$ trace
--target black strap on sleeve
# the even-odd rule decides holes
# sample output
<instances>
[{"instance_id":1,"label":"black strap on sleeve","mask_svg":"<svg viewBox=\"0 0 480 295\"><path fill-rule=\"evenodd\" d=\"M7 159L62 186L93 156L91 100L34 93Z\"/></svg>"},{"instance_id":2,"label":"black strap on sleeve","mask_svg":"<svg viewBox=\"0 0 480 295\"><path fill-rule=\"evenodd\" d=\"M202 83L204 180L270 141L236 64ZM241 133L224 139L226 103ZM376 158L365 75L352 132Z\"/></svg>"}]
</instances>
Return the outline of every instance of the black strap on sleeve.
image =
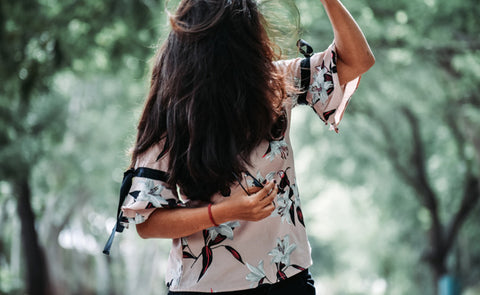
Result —
<instances>
[{"instance_id":1,"label":"black strap on sleeve","mask_svg":"<svg viewBox=\"0 0 480 295\"><path fill-rule=\"evenodd\" d=\"M169 177L168 173L163 171L152 169L144 167L136 168L135 173L134 173L136 177L141 177L148 178L160 181L167 182Z\"/></svg>"},{"instance_id":2,"label":"black strap on sleeve","mask_svg":"<svg viewBox=\"0 0 480 295\"><path fill-rule=\"evenodd\" d=\"M114 238L116 232L123 232L124 228L120 221L122 217L121 211L121 207L124 201L130 190L132 183L133 177L142 177L167 182L169 176L166 172L149 168L143 167L135 169L132 168L124 172L122 183L120 190L119 197L119 202L117 208L117 219L116 223L104 248L103 253L109 256L111 246L112 246Z\"/></svg>"},{"instance_id":3,"label":"black strap on sleeve","mask_svg":"<svg viewBox=\"0 0 480 295\"><path fill-rule=\"evenodd\" d=\"M301 62L300 66L301 72L301 89L302 93L298 96L297 103L300 104L308 104L306 99L309 86L311 77L310 64L310 58L313 53L313 48L305 41L300 38L297 42L297 47L299 52L303 54L305 58Z\"/></svg>"}]
</instances>

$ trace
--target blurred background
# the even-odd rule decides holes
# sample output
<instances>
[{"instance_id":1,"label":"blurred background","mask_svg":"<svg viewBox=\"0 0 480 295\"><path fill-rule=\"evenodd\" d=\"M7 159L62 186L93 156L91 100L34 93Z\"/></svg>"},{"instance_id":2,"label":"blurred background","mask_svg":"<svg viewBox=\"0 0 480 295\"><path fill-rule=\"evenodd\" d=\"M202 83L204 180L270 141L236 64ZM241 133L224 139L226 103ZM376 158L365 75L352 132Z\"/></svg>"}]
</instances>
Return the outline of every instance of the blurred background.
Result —
<instances>
[{"instance_id":1,"label":"blurred background","mask_svg":"<svg viewBox=\"0 0 480 295\"><path fill-rule=\"evenodd\" d=\"M376 56L377 63L364 77L336 134L328 130L307 106L295 108L291 133L296 157L297 176L313 253L314 265L311 269L319 294L353 295L440 294L480 295L480 113L480 7L477 0L343 0L362 28ZM128 150L134 140L136 124L148 89L150 61L168 29L163 0L0 0L0 294L166 294L163 280L170 242L165 240L140 240L132 228L117 236L110 257L101 253L113 225L122 175L128 164ZM310 42L318 52L324 49L334 40L331 27L319 0L295 0L301 19L289 2L263 1L261 7L267 17L279 26L276 35L286 57L296 57L295 35L288 32L288 26L301 22L300 36Z\"/></svg>"}]
</instances>

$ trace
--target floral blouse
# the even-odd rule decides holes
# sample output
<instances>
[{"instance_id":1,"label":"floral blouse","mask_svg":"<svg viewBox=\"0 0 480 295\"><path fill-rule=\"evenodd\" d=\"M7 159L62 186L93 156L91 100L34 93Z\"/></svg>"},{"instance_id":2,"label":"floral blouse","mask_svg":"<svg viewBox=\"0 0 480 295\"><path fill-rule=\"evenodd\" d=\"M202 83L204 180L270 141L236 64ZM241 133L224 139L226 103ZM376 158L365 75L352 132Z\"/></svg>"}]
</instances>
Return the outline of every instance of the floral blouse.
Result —
<instances>
[{"instance_id":1,"label":"floral blouse","mask_svg":"<svg viewBox=\"0 0 480 295\"><path fill-rule=\"evenodd\" d=\"M179 239L173 239L169 259L166 281L170 291L222 292L254 288L260 285L276 283L294 275L312 265L311 251L307 236L298 188L296 183L294 163L289 134L292 107L298 105L295 96L290 96L284 103L288 123L285 135L279 140L262 142L251 155L254 168L241 175L240 183L231 187L231 192L242 190L241 186L248 187L254 186L254 178L260 182L275 179L279 190L275 202L275 209L269 217L257 222L241 221L231 221ZM357 87L360 77L341 86L337 74L335 45L333 44L323 52L314 54L310 59L311 77L306 101L324 122L336 130L351 96ZM134 177L130 192L122 207L123 217L131 223L140 223L145 221L154 210L165 210L178 206L188 206L188 196L180 195L177 190L168 188L164 182L141 177ZM137 160L136 167L145 167L167 172L168 155L158 160L160 146L154 146ZM287 79L299 86L301 57L296 59L279 61L275 63L279 70L286 74ZM219 202L223 197L219 192L211 198L213 203Z\"/></svg>"}]
</instances>

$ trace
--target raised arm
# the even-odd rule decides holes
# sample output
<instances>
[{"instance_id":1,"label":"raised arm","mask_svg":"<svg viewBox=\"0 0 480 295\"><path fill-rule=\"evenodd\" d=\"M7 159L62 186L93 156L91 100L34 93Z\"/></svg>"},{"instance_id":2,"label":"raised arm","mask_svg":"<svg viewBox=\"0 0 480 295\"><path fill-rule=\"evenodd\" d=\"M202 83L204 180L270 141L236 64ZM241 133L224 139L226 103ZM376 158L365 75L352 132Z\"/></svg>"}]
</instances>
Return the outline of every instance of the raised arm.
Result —
<instances>
[{"instance_id":1,"label":"raised arm","mask_svg":"<svg viewBox=\"0 0 480 295\"><path fill-rule=\"evenodd\" d=\"M340 83L344 84L364 73L375 63L375 59L363 33L351 15L339 0L320 0L325 8L333 28L336 48L338 56L337 63L337 67Z\"/></svg>"}]
</instances>

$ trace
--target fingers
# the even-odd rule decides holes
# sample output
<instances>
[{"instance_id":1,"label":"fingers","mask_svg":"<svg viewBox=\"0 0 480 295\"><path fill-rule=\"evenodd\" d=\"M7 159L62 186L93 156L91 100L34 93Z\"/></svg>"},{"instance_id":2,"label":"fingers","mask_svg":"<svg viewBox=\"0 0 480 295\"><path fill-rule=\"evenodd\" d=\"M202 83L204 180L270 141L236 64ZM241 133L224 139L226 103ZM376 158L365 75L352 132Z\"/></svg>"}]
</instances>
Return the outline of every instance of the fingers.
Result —
<instances>
[{"instance_id":1,"label":"fingers","mask_svg":"<svg viewBox=\"0 0 480 295\"><path fill-rule=\"evenodd\" d=\"M276 183L274 182L268 182L263 188L256 193L255 194L255 199L256 197L259 201L270 195L276 187Z\"/></svg>"},{"instance_id":2,"label":"fingers","mask_svg":"<svg viewBox=\"0 0 480 295\"><path fill-rule=\"evenodd\" d=\"M263 208L262 209L262 219L267 217L271 215L271 214L275 209L275 204L273 200L274 199L276 195L276 191L267 197L262 200L262 202L266 202Z\"/></svg>"},{"instance_id":3,"label":"fingers","mask_svg":"<svg viewBox=\"0 0 480 295\"><path fill-rule=\"evenodd\" d=\"M277 195L278 191L278 187L275 185L267 194L261 201L262 202L266 204L269 204L273 202Z\"/></svg>"},{"instance_id":4,"label":"fingers","mask_svg":"<svg viewBox=\"0 0 480 295\"><path fill-rule=\"evenodd\" d=\"M257 193L255 197L258 202L260 207L267 207L273 204L273 200L274 200L278 192L278 188L274 182L269 182L262 190Z\"/></svg>"},{"instance_id":5,"label":"fingers","mask_svg":"<svg viewBox=\"0 0 480 295\"><path fill-rule=\"evenodd\" d=\"M250 195L254 194L258 192L264 188L260 187L254 186L252 187L248 187L248 189L247 189Z\"/></svg>"},{"instance_id":6,"label":"fingers","mask_svg":"<svg viewBox=\"0 0 480 295\"><path fill-rule=\"evenodd\" d=\"M270 216L272 212L275 208L274 200L278 192L278 188L275 182L272 181L265 184L265 186L257 191L257 192L247 197L243 194L236 195L229 198L229 201L234 202L236 208L235 212L239 215L237 218L244 220L253 221L258 221Z\"/></svg>"}]
</instances>

